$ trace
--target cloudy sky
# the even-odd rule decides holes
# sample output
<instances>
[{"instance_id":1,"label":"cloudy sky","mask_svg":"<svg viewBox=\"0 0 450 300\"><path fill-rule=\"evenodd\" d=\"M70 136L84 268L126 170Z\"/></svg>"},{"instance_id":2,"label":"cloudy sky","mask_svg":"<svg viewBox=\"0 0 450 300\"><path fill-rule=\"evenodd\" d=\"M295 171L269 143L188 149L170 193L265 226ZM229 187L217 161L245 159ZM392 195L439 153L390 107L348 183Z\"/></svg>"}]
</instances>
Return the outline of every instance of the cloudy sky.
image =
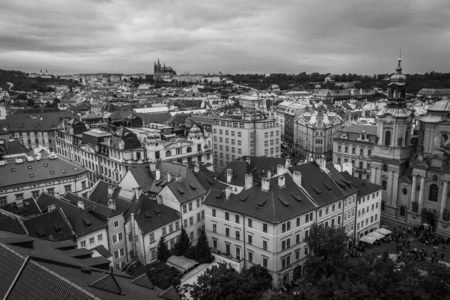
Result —
<instances>
[{"instance_id":1,"label":"cloudy sky","mask_svg":"<svg viewBox=\"0 0 450 300\"><path fill-rule=\"evenodd\" d=\"M55 74L100 72L141 73L153 73L153 62L158 59L175 69L179 74L186 71L191 73L265 73L278 72L282 73L317 72L373 74L394 71L399 48L402 48L404 73L422 73L433 70L450 73L450 0L291 0L195 0L191 1L181 0L16 0L0 2L0 68L36 72L44 68Z\"/></svg>"}]
</instances>

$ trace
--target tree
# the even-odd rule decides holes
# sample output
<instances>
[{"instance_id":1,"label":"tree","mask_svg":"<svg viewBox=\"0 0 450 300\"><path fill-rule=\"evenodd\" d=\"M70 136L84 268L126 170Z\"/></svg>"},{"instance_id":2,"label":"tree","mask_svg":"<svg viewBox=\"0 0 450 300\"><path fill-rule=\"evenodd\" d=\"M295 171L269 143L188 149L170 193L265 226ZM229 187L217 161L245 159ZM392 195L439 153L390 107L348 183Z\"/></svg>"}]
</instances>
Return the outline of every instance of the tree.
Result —
<instances>
[{"instance_id":1,"label":"tree","mask_svg":"<svg viewBox=\"0 0 450 300\"><path fill-rule=\"evenodd\" d=\"M253 266L247 270L239 273L228 265L221 262L218 266L214 266L206 270L204 274L198 277L197 283L185 286L185 291L190 293L191 298L201 300L229 299L244 300L258 300L262 298L263 293L271 287L272 278L269 272L264 267L258 266Z\"/></svg>"},{"instance_id":2,"label":"tree","mask_svg":"<svg viewBox=\"0 0 450 300\"><path fill-rule=\"evenodd\" d=\"M173 267L170 267L164 263L154 263L147 266L151 267L146 273L152 283L159 288L164 290L172 286L176 287L180 285L180 277L181 275L179 271Z\"/></svg>"},{"instance_id":3,"label":"tree","mask_svg":"<svg viewBox=\"0 0 450 300\"><path fill-rule=\"evenodd\" d=\"M326 227L315 224L311 227L310 234L306 239L306 242L310 251L306 259L305 265L306 279L313 284L318 282L323 276L328 277L339 272L341 269L346 267L345 258L348 238L344 228Z\"/></svg>"},{"instance_id":4,"label":"tree","mask_svg":"<svg viewBox=\"0 0 450 300\"><path fill-rule=\"evenodd\" d=\"M161 237L157 249L157 258L159 261L166 262L167 260L171 255L164 240L164 237Z\"/></svg>"},{"instance_id":5,"label":"tree","mask_svg":"<svg viewBox=\"0 0 450 300\"><path fill-rule=\"evenodd\" d=\"M196 246L195 247L195 260L200 263L210 263L213 261L213 257L211 253L205 231L203 230L202 230Z\"/></svg>"},{"instance_id":6,"label":"tree","mask_svg":"<svg viewBox=\"0 0 450 300\"><path fill-rule=\"evenodd\" d=\"M188 250L190 246L190 241L188 236L184 228L185 227L182 227L179 241L175 244L173 250L172 249L173 255L179 256L184 255L185 255Z\"/></svg>"}]
</instances>

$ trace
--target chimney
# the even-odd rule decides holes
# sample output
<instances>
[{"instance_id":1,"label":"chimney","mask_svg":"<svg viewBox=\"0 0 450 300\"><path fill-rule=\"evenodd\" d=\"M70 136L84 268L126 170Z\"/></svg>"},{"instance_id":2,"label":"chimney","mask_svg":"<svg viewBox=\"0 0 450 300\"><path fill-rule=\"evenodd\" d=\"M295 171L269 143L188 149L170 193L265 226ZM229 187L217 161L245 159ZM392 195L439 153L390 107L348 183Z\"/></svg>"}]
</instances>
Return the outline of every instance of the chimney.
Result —
<instances>
[{"instance_id":1,"label":"chimney","mask_svg":"<svg viewBox=\"0 0 450 300\"><path fill-rule=\"evenodd\" d=\"M178 182L182 180L181 174L179 172L175 177L176 181Z\"/></svg>"},{"instance_id":2,"label":"chimney","mask_svg":"<svg viewBox=\"0 0 450 300\"><path fill-rule=\"evenodd\" d=\"M157 168L156 167L156 163L149 163L149 167L151 172L155 171Z\"/></svg>"},{"instance_id":3,"label":"chimney","mask_svg":"<svg viewBox=\"0 0 450 300\"><path fill-rule=\"evenodd\" d=\"M77 204L78 207L84 210L84 202L80 201L78 201Z\"/></svg>"},{"instance_id":4,"label":"chimney","mask_svg":"<svg viewBox=\"0 0 450 300\"><path fill-rule=\"evenodd\" d=\"M108 186L108 198L111 198L114 192L114 186L110 186L112 185Z\"/></svg>"},{"instance_id":5,"label":"chimney","mask_svg":"<svg viewBox=\"0 0 450 300\"><path fill-rule=\"evenodd\" d=\"M194 172L197 173L199 172L199 167L200 169L199 163L196 161L194 165Z\"/></svg>"},{"instance_id":6,"label":"chimney","mask_svg":"<svg viewBox=\"0 0 450 300\"><path fill-rule=\"evenodd\" d=\"M16 204L18 208L23 208L24 204L23 203L23 199L18 199L17 201L16 199Z\"/></svg>"},{"instance_id":7,"label":"chimney","mask_svg":"<svg viewBox=\"0 0 450 300\"><path fill-rule=\"evenodd\" d=\"M108 208L115 210L116 209L116 205L114 200L113 199L109 199L108 202Z\"/></svg>"},{"instance_id":8,"label":"chimney","mask_svg":"<svg viewBox=\"0 0 450 300\"><path fill-rule=\"evenodd\" d=\"M285 162L285 168L288 169L289 168L291 164L291 161L288 157Z\"/></svg>"},{"instance_id":9,"label":"chimney","mask_svg":"<svg viewBox=\"0 0 450 300\"><path fill-rule=\"evenodd\" d=\"M278 164L277 167L277 174L278 176L283 174L285 173L284 166L280 164Z\"/></svg>"},{"instance_id":10,"label":"chimney","mask_svg":"<svg viewBox=\"0 0 450 300\"><path fill-rule=\"evenodd\" d=\"M227 175L227 183L231 183L231 181L233 174L233 170L231 169L227 169L226 173Z\"/></svg>"},{"instance_id":11,"label":"chimney","mask_svg":"<svg viewBox=\"0 0 450 300\"><path fill-rule=\"evenodd\" d=\"M163 205L163 199L162 195L157 195L156 198L157 199L157 203Z\"/></svg>"},{"instance_id":12,"label":"chimney","mask_svg":"<svg viewBox=\"0 0 450 300\"><path fill-rule=\"evenodd\" d=\"M267 170L266 175L267 178L271 178L272 176L272 174L270 170Z\"/></svg>"},{"instance_id":13,"label":"chimney","mask_svg":"<svg viewBox=\"0 0 450 300\"><path fill-rule=\"evenodd\" d=\"M167 174L167 181L170 182L172 181L172 173L171 175L170 170Z\"/></svg>"},{"instance_id":14,"label":"chimney","mask_svg":"<svg viewBox=\"0 0 450 300\"><path fill-rule=\"evenodd\" d=\"M250 166L250 157L246 157L245 160Z\"/></svg>"},{"instance_id":15,"label":"chimney","mask_svg":"<svg viewBox=\"0 0 450 300\"><path fill-rule=\"evenodd\" d=\"M161 176L161 174L160 169L156 169L155 172L156 180L160 180Z\"/></svg>"},{"instance_id":16,"label":"chimney","mask_svg":"<svg viewBox=\"0 0 450 300\"><path fill-rule=\"evenodd\" d=\"M262 191L269 191L270 189L270 179L266 178L262 178L261 181L261 187Z\"/></svg>"},{"instance_id":17,"label":"chimney","mask_svg":"<svg viewBox=\"0 0 450 300\"><path fill-rule=\"evenodd\" d=\"M253 187L253 178L252 174L246 174L245 177L245 190L247 190Z\"/></svg>"},{"instance_id":18,"label":"chimney","mask_svg":"<svg viewBox=\"0 0 450 300\"><path fill-rule=\"evenodd\" d=\"M324 171L326 170L326 160L324 155L322 155L321 162L321 170Z\"/></svg>"},{"instance_id":19,"label":"chimney","mask_svg":"<svg viewBox=\"0 0 450 300\"><path fill-rule=\"evenodd\" d=\"M301 187L302 183L302 173L299 171L294 171L293 174L293 180L296 184L297 186Z\"/></svg>"},{"instance_id":20,"label":"chimney","mask_svg":"<svg viewBox=\"0 0 450 300\"><path fill-rule=\"evenodd\" d=\"M280 175L278 178L278 184L280 188L285 187L285 177L284 175Z\"/></svg>"},{"instance_id":21,"label":"chimney","mask_svg":"<svg viewBox=\"0 0 450 300\"><path fill-rule=\"evenodd\" d=\"M232 192L232 187L228 186L225 191L226 195L225 199L229 199L230 196Z\"/></svg>"},{"instance_id":22,"label":"chimney","mask_svg":"<svg viewBox=\"0 0 450 300\"><path fill-rule=\"evenodd\" d=\"M56 205L54 204L50 205L49 204L47 211L48 212L54 211L56 209Z\"/></svg>"},{"instance_id":23,"label":"chimney","mask_svg":"<svg viewBox=\"0 0 450 300\"><path fill-rule=\"evenodd\" d=\"M137 186L135 189L136 199L139 199L142 193L142 188L141 186Z\"/></svg>"}]
</instances>

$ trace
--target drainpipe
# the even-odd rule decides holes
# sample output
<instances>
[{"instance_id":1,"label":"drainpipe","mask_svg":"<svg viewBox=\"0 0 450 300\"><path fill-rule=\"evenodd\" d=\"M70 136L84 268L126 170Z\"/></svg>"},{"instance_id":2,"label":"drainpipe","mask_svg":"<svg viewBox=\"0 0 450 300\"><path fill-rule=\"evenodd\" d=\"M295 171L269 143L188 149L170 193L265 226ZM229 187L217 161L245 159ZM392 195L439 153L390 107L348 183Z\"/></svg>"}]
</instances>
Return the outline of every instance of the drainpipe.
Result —
<instances>
[{"instance_id":1,"label":"drainpipe","mask_svg":"<svg viewBox=\"0 0 450 300\"><path fill-rule=\"evenodd\" d=\"M246 238L245 221L245 217L246 216L242 215L243 221L243 233L244 237L243 242L243 248L244 254L243 252L244 264L244 269L246 269Z\"/></svg>"},{"instance_id":2,"label":"drainpipe","mask_svg":"<svg viewBox=\"0 0 450 300\"><path fill-rule=\"evenodd\" d=\"M133 259L136 255L136 251L135 234L135 228L134 213L131 213L131 217L130 221L131 223L132 241L132 247Z\"/></svg>"}]
</instances>

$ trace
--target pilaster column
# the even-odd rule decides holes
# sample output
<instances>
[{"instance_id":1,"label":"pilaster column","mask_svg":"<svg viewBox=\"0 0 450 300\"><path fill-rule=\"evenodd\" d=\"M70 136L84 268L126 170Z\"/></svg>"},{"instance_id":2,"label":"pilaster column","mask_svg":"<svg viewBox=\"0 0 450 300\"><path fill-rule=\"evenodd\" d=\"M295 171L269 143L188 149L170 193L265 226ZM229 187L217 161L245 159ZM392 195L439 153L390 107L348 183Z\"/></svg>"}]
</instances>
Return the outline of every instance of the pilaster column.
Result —
<instances>
[{"instance_id":1,"label":"pilaster column","mask_svg":"<svg viewBox=\"0 0 450 300\"><path fill-rule=\"evenodd\" d=\"M425 177L423 176L421 176L421 180L419 196L418 211L419 215L422 212L424 196L425 184Z\"/></svg>"},{"instance_id":2,"label":"pilaster column","mask_svg":"<svg viewBox=\"0 0 450 300\"><path fill-rule=\"evenodd\" d=\"M446 204L448 195L448 181L444 181L444 185L442 193L441 204L440 208L441 218L445 217L444 216L444 212L446 208Z\"/></svg>"},{"instance_id":3,"label":"pilaster column","mask_svg":"<svg viewBox=\"0 0 450 300\"><path fill-rule=\"evenodd\" d=\"M412 175L412 183L411 194L410 203L409 207L411 211L412 209L412 203L416 201L416 193L417 177L416 175Z\"/></svg>"},{"instance_id":4,"label":"pilaster column","mask_svg":"<svg viewBox=\"0 0 450 300\"><path fill-rule=\"evenodd\" d=\"M392 174L392 182L393 186L392 189L392 193L391 198L392 196L392 202L396 203L395 204L395 207L398 207L398 183L399 185L398 178L399 174L397 171L393 171Z\"/></svg>"}]
</instances>

